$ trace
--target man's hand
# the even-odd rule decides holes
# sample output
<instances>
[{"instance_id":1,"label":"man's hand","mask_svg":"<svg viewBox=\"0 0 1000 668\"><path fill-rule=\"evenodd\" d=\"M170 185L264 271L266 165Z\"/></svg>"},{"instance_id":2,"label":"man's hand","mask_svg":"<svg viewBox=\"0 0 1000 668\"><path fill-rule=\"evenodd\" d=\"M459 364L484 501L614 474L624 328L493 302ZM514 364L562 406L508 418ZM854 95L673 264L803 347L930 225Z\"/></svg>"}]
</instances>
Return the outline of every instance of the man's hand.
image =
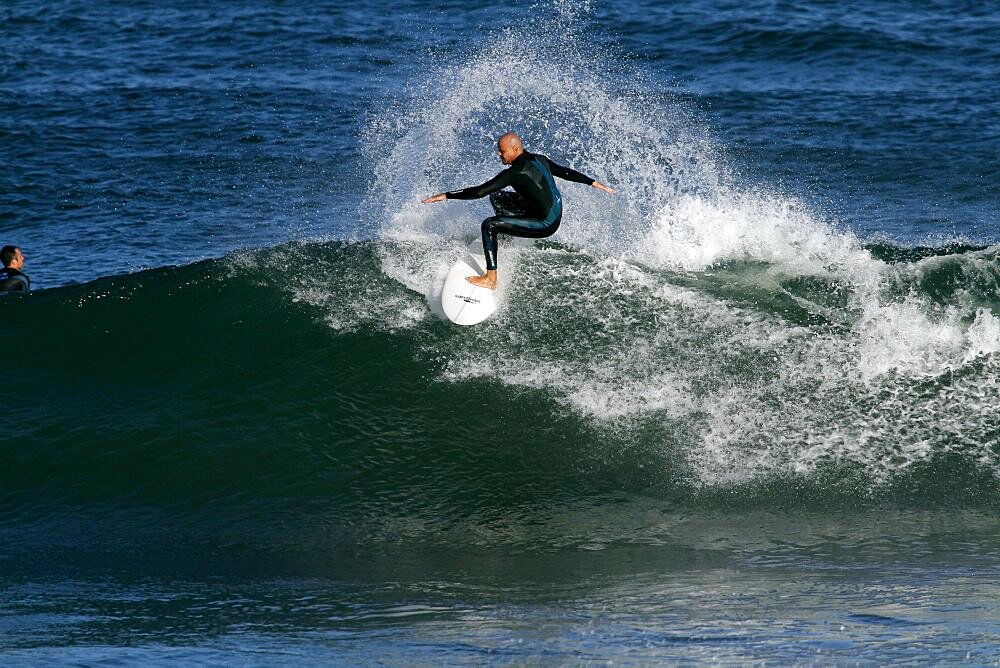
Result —
<instances>
[{"instance_id":1,"label":"man's hand","mask_svg":"<svg viewBox=\"0 0 1000 668\"><path fill-rule=\"evenodd\" d=\"M434 203L442 201L447 199L446 193L440 193L421 200L422 203Z\"/></svg>"},{"instance_id":2,"label":"man's hand","mask_svg":"<svg viewBox=\"0 0 1000 668\"><path fill-rule=\"evenodd\" d=\"M610 195L615 195L617 191L599 182L595 181L593 182L592 187L599 189Z\"/></svg>"}]
</instances>

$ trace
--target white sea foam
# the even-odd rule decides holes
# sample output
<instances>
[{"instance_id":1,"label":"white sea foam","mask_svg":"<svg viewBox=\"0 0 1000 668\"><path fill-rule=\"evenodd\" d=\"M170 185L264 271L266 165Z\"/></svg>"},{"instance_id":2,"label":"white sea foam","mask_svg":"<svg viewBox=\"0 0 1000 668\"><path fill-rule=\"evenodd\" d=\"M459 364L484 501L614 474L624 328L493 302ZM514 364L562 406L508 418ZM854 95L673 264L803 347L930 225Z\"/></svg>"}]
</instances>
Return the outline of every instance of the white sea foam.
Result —
<instances>
[{"instance_id":1,"label":"white sea foam","mask_svg":"<svg viewBox=\"0 0 1000 668\"><path fill-rule=\"evenodd\" d=\"M959 367L980 355L996 352L1000 347L996 317L984 309L978 311L971 325L963 322L964 310L953 305L934 315L919 299L908 297L899 302L885 305L869 304L854 327L858 342L858 366L866 378L873 378L894 371L913 375L936 376Z\"/></svg>"},{"instance_id":2,"label":"white sea foam","mask_svg":"<svg viewBox=\"0 0 1000 668\"><path fill-rule=\"evenodd\" d=\"M730 191L721 191L713 197L682 195L664 205L656 215L655 224L640 246L647 250L644 259L657 266L699 271L725 260L746 260L781 265L786 271L803 274L821 274L861 269L869 272L877 265L852 235L834 230L816 219L804 205L791 199L780 199Z\"/></svg>"}]
</instances>

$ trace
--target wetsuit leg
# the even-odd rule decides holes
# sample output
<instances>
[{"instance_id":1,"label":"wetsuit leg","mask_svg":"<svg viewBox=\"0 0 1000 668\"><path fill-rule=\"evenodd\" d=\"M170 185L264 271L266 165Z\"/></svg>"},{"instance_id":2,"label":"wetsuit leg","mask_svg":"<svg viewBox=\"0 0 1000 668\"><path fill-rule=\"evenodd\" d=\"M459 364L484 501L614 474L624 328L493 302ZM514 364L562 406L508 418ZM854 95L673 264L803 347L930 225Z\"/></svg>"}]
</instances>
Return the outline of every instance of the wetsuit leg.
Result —
<instances>
[{"instance_id":1,"label":"wetsuit leg","mask_svg":"<svg viewBox=\"0 0 1000 668\"><path fill-rule=\"evenodd\" d=\"M483 244L487 270L494 270L498 267L496 263L497 251L497 237L499 233L525 238L543 238L552 235L559 227L561 216L552 216L542 219L514 216L501 216L497 215L484 220L481 226Z\"/></svg>"},{"instance_id":2,"label":"wetsuit leg","mask_svg":"<svg viewBox=\"0 0 1000 668\"><path fill-rule=\"evenodd\" d=\"M553 224L531 216L529 204L516 192L504 190L490 194L490 202L497 216L486 219L483 223L482 230L484 252L488 269L496 269L497 241L497 233L503 233L515 236L540 238L551 235L558 225L557 221L551 230L546 229Z\"/></svg>"}]
</instances>

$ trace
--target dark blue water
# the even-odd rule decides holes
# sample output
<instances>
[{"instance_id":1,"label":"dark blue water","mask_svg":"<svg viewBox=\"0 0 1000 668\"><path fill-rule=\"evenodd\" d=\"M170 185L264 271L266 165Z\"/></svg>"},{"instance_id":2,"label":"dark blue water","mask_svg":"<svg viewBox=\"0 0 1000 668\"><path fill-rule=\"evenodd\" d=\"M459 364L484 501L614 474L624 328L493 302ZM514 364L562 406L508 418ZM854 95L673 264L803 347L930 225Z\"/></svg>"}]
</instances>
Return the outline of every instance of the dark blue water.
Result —
<instances>
[{"instance_id":1,"label":"dark blue water","mask_svg":"<svg viewBox=\"0 0 1000 668\"><path fill-rule=\"evenodd\" d=\"M568 3L375 2L359 7L318 3L6 3L0 9L0 240L22 247L35 292L0 300L8 348L0 457L0 649L5 663L357 663L822 662L987 664L998 660L1000 572L1000 220L1000 12L992 3ZM566 216L555 238L501 248L502 309L481 327L459 329L442 319L436 297L449 263L476 234L484 202L418 203L426 195L481 182L496 173L495 138L513 128L535 149L617 187L617 197L565 183Z\"/></svg>"},{"instance_id":2,"label":"dark blue water","mask_svg":"<svg viewBox=\"0 0 1000 668\"><path fill-rule=\"evenodd\" d=\"M621 3L614 8L519 4L503 9L465 4L394 3L362 10L337 5L276 7L250 2L210 8L195 3L111 4L13 2L3 7L1 156L7 165L0 188L4 236L25 247L37 286L51 286L295 239L368 237L379 221L359 220L356 209L370 177L358 140L383 107L408 101L406 85L425 85L449 66L460 66L476 48L510 28L563 11L579 36L579 50L564 65L613 74L622 58L635 63L645 79L607 77L615 95L637 87L689 102L697 124L724 148L728 165L748 178L803 198L862 235L911 242L959 238L988 243L996 240L998 99L995 7L978 4L942 3L919 9L896 3L700 4Z\"/></svg>"}]
</instances>

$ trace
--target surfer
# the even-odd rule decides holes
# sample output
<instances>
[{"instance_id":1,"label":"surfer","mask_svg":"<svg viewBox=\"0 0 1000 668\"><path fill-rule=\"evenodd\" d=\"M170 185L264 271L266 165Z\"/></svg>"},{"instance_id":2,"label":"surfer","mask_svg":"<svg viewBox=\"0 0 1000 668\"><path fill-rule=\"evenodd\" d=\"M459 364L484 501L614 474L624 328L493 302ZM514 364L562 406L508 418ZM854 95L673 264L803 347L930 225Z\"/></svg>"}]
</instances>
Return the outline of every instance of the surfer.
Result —
<instances>
[{"instance_id":1,"label":"surfer","mask_svg":"<svg viewBox=\"0 0 1000 668\"><path fill-rule=\"evenodd\" d=\"M24 255L19 247L8 245L0 249L0 261L4 265L0 272L0 293L22 291L27 292L30 288L30 282L27 276L20 271L24 264Z\"/></svg>"},{"instance_id":2,"label":"surfer","mask_svg":"<svg viewBox=\"0 0 1000 668\"><path fill-rule=\"evenodd\" d=\"M543 155L530 153L524 149L520 138L515 132L508 132L498 139L498 153L503 163L510 166L482 185L438 194L424 199L422 203L432 203L450 199L477 199L489 195L496 215L482 221L481 230L487 271L482 276L470 276L467 280L475 285L495 290L497 281L497 237L498 233L527 238L543 238L552 235L560 226L562 211L562 199L553 177L585 184L613 195L615 190L581 173L552 161ZM512 187L514 192L502 190L508 186Z\"/></svg>"}]
</instances>

